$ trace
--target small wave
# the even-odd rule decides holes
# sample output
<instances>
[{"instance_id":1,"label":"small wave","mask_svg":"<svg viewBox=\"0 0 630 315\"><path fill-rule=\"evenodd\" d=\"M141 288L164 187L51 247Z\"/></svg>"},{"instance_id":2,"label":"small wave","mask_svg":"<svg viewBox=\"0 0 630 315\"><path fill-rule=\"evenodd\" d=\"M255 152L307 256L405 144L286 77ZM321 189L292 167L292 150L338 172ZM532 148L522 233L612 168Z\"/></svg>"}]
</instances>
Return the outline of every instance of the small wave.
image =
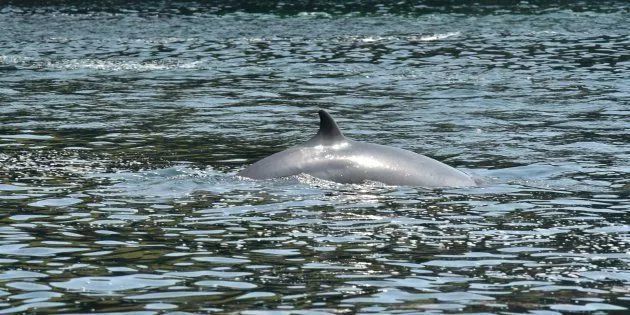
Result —
<instances>
[{"instance_id":1,"label":"small wave","mask_svg":"<svg viewBox=\"0 0 630 315\"><path fill-rule=\"evenodd\" d=\"M423 35L419 36L415 35L413 36L409 36L407 39L410 41L435 41L444 39L452 37L458 36L462 33L458 32L449 32L447 33L441 34Z\"/></svg>"},{"instance_id":2,"label":"small wave","mask_svg":"<svg viewBox=\"0 0 630 315\"><path fill-rule=\"evenodd\" d=\"M305 17L324 18L332 18L332 15L326 12L300 12L296 15L298 16L301 17Z\"/></svg>"},{"instance_id":3,"label":"small wave","mask_svg":"<svg viewBox=\"0 0 630 315\"><path fill-rule=\"evenodd\" d=\"M425 35L394 36L375 36L371 35L365 36L348 36L341 39L341 41L347 41L363 43L376 43L386 41L396 41L419 42L425 42L436 41L458 36L462 34L459 32L447 32L449 33Z\"/></svg>"},{"instance_id":4,"label":"small wave","mask_svg":"<svg viewBox=\"0 0 630 315\"><path fill-rule=\"evenodd\" d=\"M59 60L43 59L38 59L20 56L12 56L0 55L0 64L23 67L31 69L50 70L85 70L108 71L156 71L180 69L193 69L195 70L208 68L207 64L202 61L181 62L180 60L170 59L140 62L136 61L116 60L82 59L63 59Z\"/></svg>"},{"instance_id":5,"label":"small wave","mask_svg":"<svg viewBox=\"0 0 630 315\"><path fill-rule=\"evenodd\" d=\"M138 172L102 173L92 174L88 177L97 178L108 178L114 181L115 184L101 187L92 191L92 194L106 196L121 196L147 198L167 199L169 200L189 196L199 191L210 191L218 193L229 191L235 187L230 187L228 179L230 176L214 170L210 168L206 169L195 169L185 165L179 165L173 167L148 171Z\"/></svg>"}]
</instances>

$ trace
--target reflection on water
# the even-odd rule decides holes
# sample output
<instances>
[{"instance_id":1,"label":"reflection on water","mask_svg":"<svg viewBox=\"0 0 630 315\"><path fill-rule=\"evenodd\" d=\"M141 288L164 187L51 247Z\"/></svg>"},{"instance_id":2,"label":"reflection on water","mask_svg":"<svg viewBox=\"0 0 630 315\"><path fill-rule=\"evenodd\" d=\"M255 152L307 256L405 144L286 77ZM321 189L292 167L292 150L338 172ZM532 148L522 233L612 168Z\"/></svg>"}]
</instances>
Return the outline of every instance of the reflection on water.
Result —
<instances>
[{"instance_id":1,"label":"reflection on water","mask_svg":"<svg viewBox=\"0 0 630 315\"><path fill-rule=\"evenodd\" d=\"M0 313L48 312L79 313L227 312L296 314L425 312L446 313L471 312L626 312L630 304L630 223L629 67L630 19L623 3L554 5L545 2L513 6L413 6L403 1L387 7L362 3L314 7L266 2L248 5L134 5L126 9L88 2L51 7L0 5L0 133ZM477 176L485 184L475 188L430 190L378 184L342 185L305 176L257 182L236 177L235 173L250 162L310 138L317 129L317 109L330 109L349 138L406 148L435 157Z\"/></svg>"}]
</instances>

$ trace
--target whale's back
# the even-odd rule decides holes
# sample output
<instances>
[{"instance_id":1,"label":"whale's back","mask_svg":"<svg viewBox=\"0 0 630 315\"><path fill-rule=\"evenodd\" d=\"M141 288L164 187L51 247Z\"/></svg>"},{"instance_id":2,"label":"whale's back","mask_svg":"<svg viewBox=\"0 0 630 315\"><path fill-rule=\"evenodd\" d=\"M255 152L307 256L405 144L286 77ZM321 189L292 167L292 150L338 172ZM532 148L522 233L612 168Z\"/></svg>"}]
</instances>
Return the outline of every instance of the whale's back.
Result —
<instances>
[{"instance_id":1,"label":"whale's back","mask_svg":"<svg viewBox=\"0 0 630 315\"><path fill-rule=\"evenodd\" d=\"M475 186L476 182L467 174L431 158L403 149L381 145L358 142L345 138L330 115L324 111L320 111L320 128L316 135L301 145L295 146L267 157L255 163L238 173L238 175L254 179L266 179L306 174L322 179L342 183L363 183L367 181L374 181L392 185L408 185L428 187L452 187Z\"/></svg>"},{"instance_id":2,"label":"whale's back","mask_svg":"<svg viewBox=\"0 0 630 315\"><path fill-rule=\"evenodd\" d=\"M409 185L427 187L448 187L475 186L475 181L465 173L431 158L403 149L381 145L350 141L347 146L339 150L329 150L312 154L309 163L303 165L301 172L323 179L344 183L362 183L368 181L374 181L394 185Z\"/></svg>"},{"instance_id":3,"label":"whale's back","mask_svg":"<svg viewBox=\"0 0 630 315\"><path fill-rule=\"evenodd\" d=\"M342 183L363 183L367 181L373 181L393 185L409 185L427 187L445 187L476 186L475 181L468 175L443 163L422 155L403 149L375 144L364 143L350 140L329 145L305 145L293 147L270 156L252 165L238 174L242 176L257 179L266 179L303 174L307 174L322 179Z\"/></svg>"}]
</instances>

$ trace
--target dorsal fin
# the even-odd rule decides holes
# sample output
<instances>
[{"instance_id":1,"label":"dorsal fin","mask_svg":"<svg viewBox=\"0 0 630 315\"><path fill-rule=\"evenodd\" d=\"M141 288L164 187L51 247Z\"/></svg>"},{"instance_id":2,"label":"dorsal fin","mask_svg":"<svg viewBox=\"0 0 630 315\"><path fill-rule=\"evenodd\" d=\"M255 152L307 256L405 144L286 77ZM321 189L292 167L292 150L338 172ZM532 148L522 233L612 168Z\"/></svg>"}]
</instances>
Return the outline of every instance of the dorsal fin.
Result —
<instances>
[{"instance_id":1,"label":"dorsal fin","mask_svg":"<svg viewBox=\"0 0 630 315\"><path fill-rule=\"evenodd\" d=\"M325 138L331 138L333 139L338 138L342 138L344 137L341 131L336 123L329 113L324 110L319 110L320 123L320 127L317 134Z\"/></svg>"},{"instance_id":2,"label":"dorsal fin","mask_svg":"<svg viewBox=\"0 0 630 315\"><path fill-rule=\"evenodd\" d=\"M336 123L332 117L324 110L319 110L320 123L320 127L317 133L309 142L331 143L337 141L345 139L341 131Z\"/></svg>"}]
</instances>

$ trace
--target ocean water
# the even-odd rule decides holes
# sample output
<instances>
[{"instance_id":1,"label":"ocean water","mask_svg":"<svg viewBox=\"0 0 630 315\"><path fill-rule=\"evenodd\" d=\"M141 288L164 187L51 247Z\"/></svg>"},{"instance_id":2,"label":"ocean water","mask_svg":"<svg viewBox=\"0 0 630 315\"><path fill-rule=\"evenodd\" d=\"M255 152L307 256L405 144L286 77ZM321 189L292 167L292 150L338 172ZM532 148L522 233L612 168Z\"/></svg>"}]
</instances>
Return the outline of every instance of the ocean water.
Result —
<instances>
[{"instance_id":1,"label":"ocean water","mask_svg":"<svg viewBox=\"0 0 630 315\"><path fill-rule=\"evenodd\" d=\"M575 2L558 4L542 1L475 5L398 2L389 6L370 2L322 3L242 2L205 3L189 2L140 3L72 1L43 4L11 1L0 6L0 313L193 313L306 314L492 313L496 314L627 313L630 303L630 7L626 2ZM254 161L310 138L318 128L318 109L328 109L349 138L408 149L441 160L484 181L480 187L456 189L387 186L382 184L342 185L304 176L256 182L236 177L236 172Z\"/></svg>"}]
</instances>

